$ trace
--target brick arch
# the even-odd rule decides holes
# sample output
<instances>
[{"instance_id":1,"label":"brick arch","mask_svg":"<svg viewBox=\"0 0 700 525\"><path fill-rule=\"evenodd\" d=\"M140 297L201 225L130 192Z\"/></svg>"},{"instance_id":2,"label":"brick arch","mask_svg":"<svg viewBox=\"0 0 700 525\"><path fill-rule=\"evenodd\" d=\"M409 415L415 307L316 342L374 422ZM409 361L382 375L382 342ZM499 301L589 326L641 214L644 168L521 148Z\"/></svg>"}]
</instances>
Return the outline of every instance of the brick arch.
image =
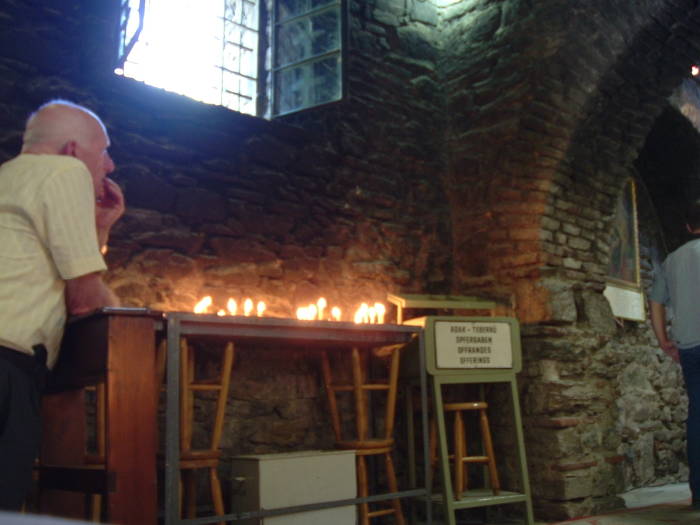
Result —
<instances>
[{"instance_id":1,"label":"brick arch","mask_svg":"<svg viewBox=\"0 0 700 525\"><path fill-rule=\"evenodd\" d=\"M693 3L650 2L634 6L627 2L610 9L609 2L592 3L573 14L569 5L553 2L532 7L532 17L517 22L522 26L496 45L505 50L517 42L519 53L500 53L498 72L507 71L509 63L520 71L509 85L501 85L502 96L487 103L498 138L484 155L464 147L452 158L448 176L459 182L471 181L465 206L453 200L455 263L455 289L484 289L515 293L519 317L525 321L575 321L552 310L555 291L551 282L565 280L602 290L608 253L608 227L615 200L654 121L672 91L688 73L694 45L700 50L700 39L691 29L700 16ZM535 32L539 37L530 41L522 38L522 32ZM458 132L477 135L467 123ZM508 123L509 110L519 110L517 118ZM548 25L549 19L569 21ZM480 102L475 94L470 100Z\"/></svg>"},{"instance_id":2,"label":"brick arch","mask_svg":"<svg viewBox=\"0 0 700 525\"><path fill-rule=\"evenodd\" d=\"M553 73L537 85L532 109L524 116L524 126L535 131L529 142L540 157L526 175L536 174L546 198L539 220L541 266L529 276L515 280L513 287L525 318L539 323L525 340L526 362L555 369L523 379L530 461L541 466L531 475L538 517L569 518L614 508L616 493L650 481L634 470L644 461L658 469L662 460L625 438L589 439L591 435L614 436L628 424L629 406L640 393L625 374L645 360L662 369L667 363L657 364L656 350L644 340L645 325L637 325L627 331L616 329L601 293L608 259L609 227L616 199L626 178L634 173L634 164L657 117L668 104L667 98L688 73L694 47L700 50L700 41L690 30L700 14L694 4L647 3L643 12L597 11L596 31L608 38L569 41L538 70ZM611 373L599 373L600 359L605 359ZM669 364L668 381L676 380ZM542 107L559 110L546 115ZM550 331L544 324L562 325ZM634 347L634 354L624 354L628 347ZM564 63L571 68L565 72L559 70ZM560 394L568 398L557 405ZM583 488L586 482L597 488ZM560 90L546 89L558 85Z\"/></svg>"},{"instance_id":3,"label":"brick arch","mask_svg":"<svg viewBox=\"0 0 700 525\"><path fill-rule=\"evenodd\" d=\"M491 21L492 33L476 35L499 53L489 54L486 46L466 41L459 31L453 35L446 50L443 71L447 97L447 175L453 227L454 263L453 289L457 292L489 292L515 295L518 319L524 324L523 351L527 372L520 377L528 457L537 518L566 519L618 507L617 493L649 481L634 470L642 462L670 477L680 475L634 439L621 437L620 429L632 431L628 421L639 390L625 378L650 362L662 369L669 384L677 379L670 363L659 364L645 325L631 327L629 333L617 329L602 292L607 261L608 225L616 198L668 96L687 73L692 56L687 50L700 45L690 30L699 13L692 2L588 2L576 13L567 1L513 2L489 5L471 12L472 20ZM682 454L663 441L669 462L680 462ZM647 442L654 439L651 432L641 434Z\"/></svg>"},{"instance_id":4,"label":"brick arch","mask_svg":"<svg viewBox=\"0 0 700 525\"><path fill-rule=\"evenodd\" d=\"M609 254L609 233L615 201L626 179L634 174L634 164L656 119L668 104L668 98L688 75L693 60L692 49L700 56L700 36L694 28L700 19L700 9L694 6L668 4L651 15L630 41L625 50L610 66L601 78L596 90L583 107L583 115L575 127L571 142L557 175L566 191L561 197L553 195L554 218L566 217L583 218L582 230L592 241L590 246L569 249L567 255L583 264L579 272L570 274L574 278L584 278L598 289L603 286ZM547 251L552 246L543 246Z\"/></svg>"}]
</instances>

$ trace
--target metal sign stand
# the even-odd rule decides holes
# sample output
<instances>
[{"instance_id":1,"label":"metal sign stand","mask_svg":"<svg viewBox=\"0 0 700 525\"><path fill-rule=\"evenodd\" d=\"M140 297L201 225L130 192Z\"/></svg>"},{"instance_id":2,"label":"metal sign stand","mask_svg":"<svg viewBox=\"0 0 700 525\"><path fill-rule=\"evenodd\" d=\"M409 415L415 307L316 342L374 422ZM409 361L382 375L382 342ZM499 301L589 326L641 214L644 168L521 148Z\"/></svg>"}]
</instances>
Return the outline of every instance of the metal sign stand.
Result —
<instances>
[{"instance_id":1,"label":"metal sign stand","mask_svg":"<svg viewBox=\"0 0 700 525\"><path fill-rule=\"evenodd\" d=\"M390 295L387 299L398 307L397 318L405 324L424 326L425 364L432 390L432 411L436 420L442 493L438 499L442 499L447 525L456 525L455 511L462 509L516 503L525 503L525 524L533 525L534 521L516 377L522 368L519 325L516 319L511 317L479 316L426 316L405 320L403 310L407 308L444 309L486 311L489 315L497 311L498 303L473 297L421 296L398 296ZM443 404L443 385L473 384L482 386L491 383L507 384L516 440L517 468L520 478L518 492L502 490L496 495L489 488L466 490L460 499L456 498L452 483ZM416 369L418 365L415 361L407 373L417 377L420 371Z\"/></svg>"}]
</instances>

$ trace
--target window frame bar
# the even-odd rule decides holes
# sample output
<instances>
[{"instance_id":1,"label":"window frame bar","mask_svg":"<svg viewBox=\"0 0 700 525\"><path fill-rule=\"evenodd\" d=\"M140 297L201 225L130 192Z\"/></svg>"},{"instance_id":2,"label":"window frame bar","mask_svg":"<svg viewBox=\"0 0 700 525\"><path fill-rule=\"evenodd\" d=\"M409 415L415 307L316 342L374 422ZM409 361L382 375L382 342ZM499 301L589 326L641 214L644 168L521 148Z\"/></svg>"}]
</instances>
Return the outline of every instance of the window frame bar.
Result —
<instances>
[{"instance_id":1,"label":"window frame bar","mask_svg":"<svg viewBox=\"0 0 700 525\"><path fill-rule=\"evenodd\" d=\"M348 0L340 0L288 18L281 23L277 19L277 0L271 0L272 9L270 15L272 19L270 26L271 66L269 71L271 84L269 102L271 119L282 116L339 102L347 97L347 61L349 4ZM341 84L340 99L310 106L306 106L287 111L276 111L277 98L276 79L278 73L285 69L315 60L325 55L331 55L339 54L341 63L340 80ZM281 66L275 66L277 59L276 33L278 27L291 21L309 17L330 9L338 9L340 20L339 48L293 62L287 63Z\"/></svg>"},{"instance_id":2,"label":"window frame bar","mask_svg":"<svg viewBox=\"0 0 700 525\"><path fill-rule=\"evenodd\" d=\"M126 42L126 28L128 25L129 20L132 15L128 0L123 0L121 4L120 17L117 24L118 40L121 48L122 41L124 44L123 51L121 55L117 57L115 68L123 68L126 61L134 46L138 41L144 26L146 0L139 0L139 5L138 9L139 17L139 24L131 39L127 45ZM124 5L130 11L122 23L121 14L123 14Z\"/></svg>"}]
</instances>

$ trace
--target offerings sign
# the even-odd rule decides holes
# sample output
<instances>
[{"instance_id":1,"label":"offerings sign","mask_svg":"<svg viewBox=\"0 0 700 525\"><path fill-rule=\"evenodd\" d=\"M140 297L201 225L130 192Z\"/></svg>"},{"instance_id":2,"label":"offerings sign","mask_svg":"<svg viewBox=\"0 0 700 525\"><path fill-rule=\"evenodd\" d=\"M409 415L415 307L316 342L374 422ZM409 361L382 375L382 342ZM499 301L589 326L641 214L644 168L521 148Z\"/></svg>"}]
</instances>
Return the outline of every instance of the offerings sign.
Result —
<instances>
[{"instance_id":1,"label":"offerings sign","mask_svg":"<svg viewBox=\"0 0 700 525\"><path fill-rule=\"evenodd\" d=\"M494 321L435 321L436 354L437 368L513 368L512 348L511 327L509 323Z\"/></svg>"}]
</instances>

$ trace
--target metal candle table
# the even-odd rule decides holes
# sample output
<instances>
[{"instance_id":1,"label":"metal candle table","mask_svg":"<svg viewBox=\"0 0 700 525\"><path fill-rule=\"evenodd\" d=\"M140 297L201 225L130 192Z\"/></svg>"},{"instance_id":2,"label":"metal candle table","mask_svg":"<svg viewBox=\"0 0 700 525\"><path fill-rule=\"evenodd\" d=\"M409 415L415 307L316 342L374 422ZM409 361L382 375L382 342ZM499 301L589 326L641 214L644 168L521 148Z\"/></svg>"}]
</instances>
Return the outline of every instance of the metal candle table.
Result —
<instances>
[{"instance_id":1,"label":"metal candle table","mask_svg":"<svg viewBox=\"0 0 700 525\"><path fill-rule=\"evenodd\" d=\"M298 512L398 498L422 497L428 500L429 488L427 479L424 486L389 494L310 504L271 510L214 516L192 520L183 520L179 515L180 499L178 487L180 455L179 441L180 429L180 337L195 338L215 338L249 346L272 344L277 346L325 349L331 351L348 351L354 348L371 348L395 344L406 344L418 338L420 350L421 370L425 370L423 359L422 329L416 327L392 325L359 325L351 323L319 321L302 321L274 318L206 315L183 313L168 313L166 326L167 346L166 438L165 475L165 525L173 525L183 523L210 523ZM423 413L427 413L426 375L422 373L420 379ZM428 441L427 421L423 420L424 444ZM426 504L427 524L432 523L430 505Z\"/></svg>"}]
</instances>

